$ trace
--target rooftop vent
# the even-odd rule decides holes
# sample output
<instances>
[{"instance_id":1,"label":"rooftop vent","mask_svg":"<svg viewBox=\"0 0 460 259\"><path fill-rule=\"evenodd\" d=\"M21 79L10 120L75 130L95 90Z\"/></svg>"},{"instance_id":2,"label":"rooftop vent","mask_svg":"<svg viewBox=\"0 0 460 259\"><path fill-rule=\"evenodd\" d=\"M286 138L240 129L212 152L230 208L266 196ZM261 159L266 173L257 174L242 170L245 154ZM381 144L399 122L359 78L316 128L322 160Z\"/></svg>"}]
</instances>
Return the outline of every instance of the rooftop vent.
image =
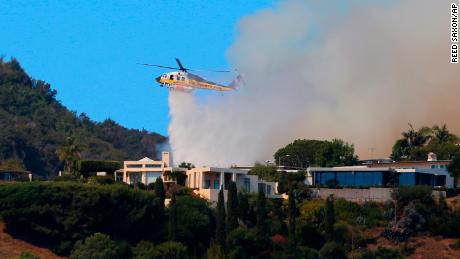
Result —
<instances>
[{"instance_id":1,"label":"rooftop vent","mask_svg":"<svg viewBox=\"0 0 460 259\"><path fill-rule=\"evenodd\" d=\"M435 153L431 152L429 153L428 154L427 161L437 161L437 155Z\"/></svg>"}]
</instances>

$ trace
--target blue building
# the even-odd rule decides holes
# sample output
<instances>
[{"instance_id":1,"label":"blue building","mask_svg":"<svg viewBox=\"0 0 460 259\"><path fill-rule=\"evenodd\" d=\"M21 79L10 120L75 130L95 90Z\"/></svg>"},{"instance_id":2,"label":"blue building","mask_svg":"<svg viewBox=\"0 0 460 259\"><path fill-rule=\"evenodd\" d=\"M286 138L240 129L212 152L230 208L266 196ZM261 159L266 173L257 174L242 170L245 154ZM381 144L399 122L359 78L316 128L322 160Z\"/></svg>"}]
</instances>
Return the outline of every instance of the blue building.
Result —
<instances>
[{"instance_id":1,"label":"blue building","mask_svg":"<svg viewBox=\"0 0 460 259\"><path fill-rule=\"evenodd\" d=\"M307 169L308 175L311 179L312 185L319 186L361 187L387 187L402 186L425 185L436 187L453 187L453 179L449 174L445 168L403 168L381 167L354 166L348 167L333 167L329 168L323 167L311 167Z\"/></svg>"}]
</instances>

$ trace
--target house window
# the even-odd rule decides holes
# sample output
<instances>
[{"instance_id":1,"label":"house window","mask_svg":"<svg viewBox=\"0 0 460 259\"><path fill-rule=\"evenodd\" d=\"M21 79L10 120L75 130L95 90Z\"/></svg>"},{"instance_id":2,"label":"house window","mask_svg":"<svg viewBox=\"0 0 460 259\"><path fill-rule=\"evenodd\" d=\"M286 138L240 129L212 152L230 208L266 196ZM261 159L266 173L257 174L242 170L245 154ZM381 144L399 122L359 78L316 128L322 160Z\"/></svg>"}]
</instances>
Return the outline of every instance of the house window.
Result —
<instances>
[{"instance_id":1,"label":"house window","mask_svg":"<svg viewBox=\"0 0 460 259\"><path fill-rule=\"evenodd\" d=\"M217 179L215 179L214 182L214 189L220 189L220 181Z\"/></svg>"},{"instance_id":2,"label":"house window","mask_svg":"<svg viewBox=\"0 0 460 259\"><path fill-rule=\"evenodd\" d=\"M266 187L266 193L267 195L271 195L271 187L272 186L268 185Z\"/></svg>"},{"instance_id":3,"label":"house window","mask_svg":"<svg viewBox=\"0 0 460 259\"><path fill-rule=\"evenodd\" d=\"M123 173L115 173L116 175L116 181L123 181Z\"/></svg>"},{"instance_id":4,"label":"house window","mask_svg":"<svg viewBox=\"0 0 460 259\"><path fill-rule=\"evenodd\" d=\"M210 180L205 180L204 183L204 189L209 189L210 187Z\"/></svg>"},{"instance_id":5,"label":"house window","mask_svg":"<svg viewBox=\"0 0 460 259\"><path fill-rule=\"evenodd\" d=\"M147 178L147 184L153 183L155 182L157 178L161 178L161 172L146 172Z\"/></svg>"},{"instance_id":6,"label":"house window","mask_svg":"<svg viewBox=\"0 0 460 259\"><path fill-rule=\"evenodd\" d=\"M249 193L251 191L250 188L250 178L244 178L244 186L245 190Z\"/></svg>"},{"instance_id":7,"label":"house window","mask_svg":"<svg viewBox=\"0 0 460 259\"><path fill-rule=\"evenodd\" d=\"M148 168L161 168L161 164L146 164L145 167Z\"/></svg>"},{"instance_id":8,"label":"house window","mask_svg":"<svg viewBox=\"0 0 460 259\"><path fill-rule=\"evenodd\" d=\"M142 178L142 173L138 172L139 173L131 173L130 176L130 184L134 184L138 182L141 182Z\"/></svg>"},{"instance_id":9,"label":"house window","mask_svg":"<svg viewBox=\"0 0 460 259\"><path fill-rule=\"evenodd\" d=\"M126 166L128 167L126 168L142 168L142 164L130 164Z\"/></svg>"}]
</instances>

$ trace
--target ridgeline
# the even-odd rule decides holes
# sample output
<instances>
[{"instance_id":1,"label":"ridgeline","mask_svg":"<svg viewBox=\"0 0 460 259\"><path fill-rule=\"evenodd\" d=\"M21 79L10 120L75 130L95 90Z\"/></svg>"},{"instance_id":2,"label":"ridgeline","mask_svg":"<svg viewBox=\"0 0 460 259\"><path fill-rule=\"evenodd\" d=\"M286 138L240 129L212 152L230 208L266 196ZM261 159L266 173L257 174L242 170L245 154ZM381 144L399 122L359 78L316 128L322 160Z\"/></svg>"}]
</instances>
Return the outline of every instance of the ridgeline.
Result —
<instances>
[{"instance_id":1,"label":"ridgeline","mask_svg":"<svg viewBox=\"0 0 460 259\"><path fill-rule=\"evenodd\" d=\"M43 177L53 175L62 169L63 163L58 159L57 150L65 145L66 139L70 137L74 138L76 143L82 147L81 159L114 160L137 159L144 156L155 157L157 153L157 145L167 140L164 136L142 130L128 129L119 125L111 119L107 119L101 123L93 121L83 113L79 115L68 109L56 99L57 91L52 89L50 85L43 81L30 78L20 65L18 61L14 58L7 62L0 58L0 168L13 164L16 169L25 169Z\"/></svg>"}]
</instances>

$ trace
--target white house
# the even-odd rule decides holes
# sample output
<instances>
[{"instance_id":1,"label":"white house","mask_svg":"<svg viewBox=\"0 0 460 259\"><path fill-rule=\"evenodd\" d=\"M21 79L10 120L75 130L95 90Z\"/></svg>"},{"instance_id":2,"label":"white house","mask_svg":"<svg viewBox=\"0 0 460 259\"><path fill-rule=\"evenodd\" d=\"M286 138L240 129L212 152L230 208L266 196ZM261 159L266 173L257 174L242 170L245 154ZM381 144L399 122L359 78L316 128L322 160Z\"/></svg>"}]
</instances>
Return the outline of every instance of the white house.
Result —
<instances>
[{"instance_id":1,"label":"white house","mask_svg":"<svg viewBox=\"0 0 460 259\"><path fill-rule=\"evenodd\" d=\"M157 178L161 177L164 182L174 182L173 179L164 174L167 172L175 172L179 171L184 172L187 170L183 168L171 167L170 158L169 152L162 152L162 161L157 161L153 160L147 157L142 158L141 160L135 161L124 161L124 166L122 170L117 170L115 173L115 181L122 181L129 184L133 184L139 182L147 185L155 182Z\"/></svg>"},{"instance_id":2,"label":"white house","mask_svg":"<svg viewBox=\"0 0 460 259\"><path fill-rule=\"evenodd\" d=\"M224 197L226 200L228 186L231 181L235 182L237 186L237 190L244 190L250 193L258 193L259 187L264 189L266 196L272 198L281 197L277 192L277 184L274 182L268 182L261 179L256 175L250 175L247 170L236 169L232 168L206 167L201 167L199 168L193 168L187 171L187 175L186 186L195 190L193 191L200 196L213 202L217 201L219 192L222 187L224 188Z\"/></svg>"}]
</instances>

